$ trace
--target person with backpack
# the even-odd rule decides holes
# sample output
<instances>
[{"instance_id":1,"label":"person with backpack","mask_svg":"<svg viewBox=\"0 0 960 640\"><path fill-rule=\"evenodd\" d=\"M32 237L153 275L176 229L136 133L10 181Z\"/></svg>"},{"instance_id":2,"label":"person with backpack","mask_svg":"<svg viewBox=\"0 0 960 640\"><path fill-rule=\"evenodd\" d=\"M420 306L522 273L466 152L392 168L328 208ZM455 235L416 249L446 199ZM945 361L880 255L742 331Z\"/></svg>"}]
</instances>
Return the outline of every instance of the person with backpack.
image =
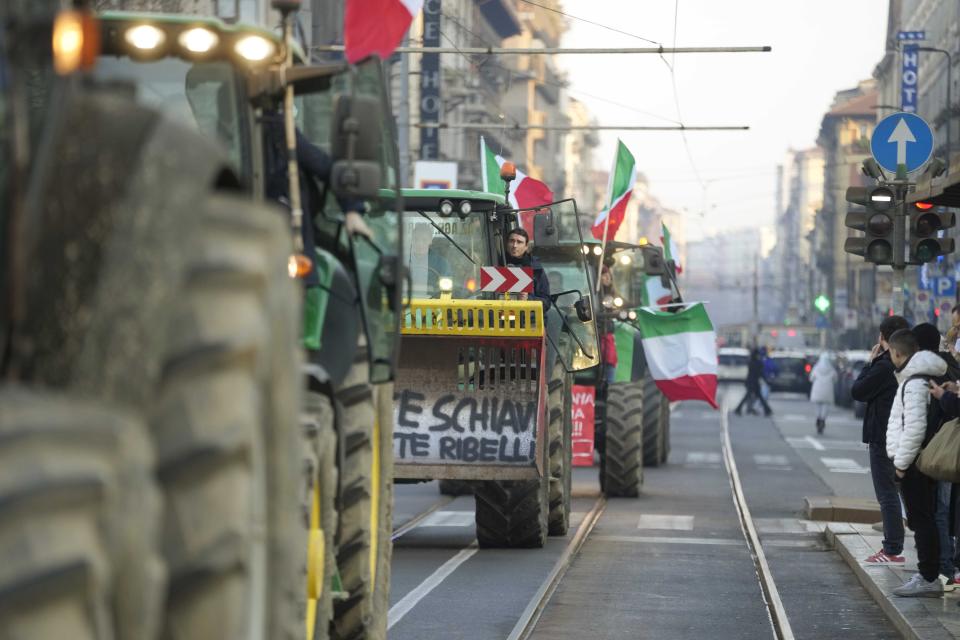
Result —
<instances>
[{"instance_id":1,"label":"person with backpack","mask_svg":"<svg viewBox=\"0 0 960 640\"><path fill-rule=\"evenodd\" d=\"M851 396L855 400L866 404L862 430L862 441L869 446L870 470L876 497L880 507L884 535L881 549L864 560L871 564L890 564L901 567L906 560L902 555L904 536L901 503L897 487L894 467L886 452L886 432L890 411L898 385L887 341L897 330L909 328L907 322L902 316L888 316L880 323L878 341L871 353L870 360L863 368L851 387Z\"/></svg>"},{"instance_id":2,"label":"person with backpack","mask_svg":"<svg viewBox=\"0 0 960 640\"><path fill-rule=\"evenodd\" d=\"M937 496L935 518L940 540L940 571L946 590L955 590L957 582L957 572L954 559L955 546L950 519L953 485L950 481L937 481ZM930 323L920 323L911 330L917 338L920 350L936 353L943 359L947 366L946 374L931 381L931 396L934 387L960 378L960 365L948 351L941 350L941 335L938 328ZM942 425L950 419L938 402L932 402L929 408L928 424L934 433L938 431Z\"/></svg>"},{"instance_id":3,"label":"person with backpack","mask_svg":"<svg viewBox=\"0 0 960 640\"><path fill-rule=\"evenodd\" d=\"M893 590L893 594L900 597L941 597L944 590L939 577L939 537L934 517L937 486L936 482L919 471L914 463L922 447L933 436L928 424L929 380L939 378L947 372L947 365L937 353L920 350L916 336L909 329L900 329L889 338L891 360L896 368L898 387L891 410L886 433L886 448L888 457L893 461L907 515L907 522L914 535L918 558L918 573L903 585Z\"/></svg>"}]
</instances>

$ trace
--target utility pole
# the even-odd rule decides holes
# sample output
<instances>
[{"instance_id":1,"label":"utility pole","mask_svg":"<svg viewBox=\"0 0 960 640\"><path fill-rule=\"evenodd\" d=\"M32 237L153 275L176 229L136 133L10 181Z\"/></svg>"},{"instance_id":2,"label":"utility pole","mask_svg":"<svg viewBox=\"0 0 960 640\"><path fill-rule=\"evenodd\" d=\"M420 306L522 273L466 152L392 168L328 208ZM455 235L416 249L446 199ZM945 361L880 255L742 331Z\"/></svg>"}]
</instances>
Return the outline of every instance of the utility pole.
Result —
<instances>
[{"instance_id":1,"label":"utility pole","mask_svg":"<svg viewBox=\"0 0 960 640\"><path fill-rule=\"evenodd\" d=\"M410 134L410 127L404 125L410 121L410 56L400 56L400 81L399 102L397 106L398 122L398 133L399 171L398 182L401 187L409 184ZM404 44L409 43L409 28L404 38Z\"/></svg>"}]
</instances>

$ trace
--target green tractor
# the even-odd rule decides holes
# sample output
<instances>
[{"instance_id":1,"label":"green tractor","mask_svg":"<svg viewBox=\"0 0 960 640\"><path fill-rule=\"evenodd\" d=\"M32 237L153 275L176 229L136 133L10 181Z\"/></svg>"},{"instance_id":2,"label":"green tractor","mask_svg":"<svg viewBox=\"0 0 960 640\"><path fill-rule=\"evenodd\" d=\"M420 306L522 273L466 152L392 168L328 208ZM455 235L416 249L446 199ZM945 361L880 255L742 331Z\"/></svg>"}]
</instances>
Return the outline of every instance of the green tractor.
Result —
<instances>
[{"instance_id":1,"label":"green tractor","mask_svg":"<svg viewBox=\"0 0 960 640\"><path fill-rule=\"evenodd\" d=\"M0 606L0 623L29 637L64 635L103 637L326 638L386 637L392 496L391 387L398 339L398 198L395 143L380 63L292 65L299 52L269 32L203 18L145 14L78 14L71 31L51 33L49 15L37 17L37 2L7 6L4 26L4 112L17 133L2 140L13 169L3 184L14 205L2 228L3 345L0 433L6 436L0 455L26 461L2 466L0 491L37 492L38 504L23 499L0 546L8 571L0 580L30 606ZM287 146L295 113L298 129L330 158L326 176L299 171L294 153L283 158L305 185L287 187L290 213L265 202L277 173L270 145ZM51 69L78 36L101 47L83 50L84 73L57 77ZM48 506L64 492L54 485L90 476L90 489L61 514ZM341 201L361 203L363 234L349 232ZM19 550L16 537L57 526L30 555ZM56 563L82 577L63 590ZM61 468L40 462L56 456L78 460ZM51 468L49 476L25 471L35 451L34 468ZM72 611L90 613L83 627Z\"/></svg>"},{"instance_id":2,"label":"green tractor","mask_svg":"<svg viewBox=\"0 0 960 640\"><path fill-rule=\"evenodd\" d=\"M610 272L613 281L597 296L596 309L600 339L614 346L618 361L610 377L602 369L578 376L578 382L595 388L595 438L601 462L600 473L601 488L609 496L637 497L643 482L643 467L657 467L666 462L670 448L670 414L669 403L657 387L648 369L644 355L640 332L635 322L637 308L643 305L648 278L659 278L663 287L671 291L671 300L680 300L671 266L664 261L662 249L648 244L638 245L608 241L605 251L599 242L591 241L583 246L583 252L592 256L591 265L595 270L601 262Z\"/></svg>"},{"instance_id":3,"label":"green tractor","mask_svg":"<svg viewBox=\"0 0 960 640\"><path fill-rule=\"evenodd\" d=\"M475 495L477 540L482 547L541 547L549 535L565 535L569 527L571 459L571 385L573 372L598 365L599 353L591 313L591 280L582 253L555 265L552 250L567 235L576 234L575 245L580 246L578 216L574 200L551 203L540 215L508 208L502 195L457 190L404 190L403 259L412 284L411 298L401 323L402 343L395 390L394 437L395 477L399 483L432 480L467 482ZM564 280L552 287L549 305L492 291L484 284L483 268L506 265L506 237L519 223L527 226L545 271L563 270Z\"/></svg>"}]
</instances>

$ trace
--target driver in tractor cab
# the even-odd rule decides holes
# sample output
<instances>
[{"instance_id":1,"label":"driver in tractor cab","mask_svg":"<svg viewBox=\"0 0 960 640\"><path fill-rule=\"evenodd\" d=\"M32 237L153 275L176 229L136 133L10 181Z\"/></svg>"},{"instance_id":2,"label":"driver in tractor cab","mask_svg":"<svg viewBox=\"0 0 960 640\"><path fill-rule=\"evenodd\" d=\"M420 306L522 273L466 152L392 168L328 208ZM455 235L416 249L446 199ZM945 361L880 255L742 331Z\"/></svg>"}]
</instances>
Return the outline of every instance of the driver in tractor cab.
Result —
<instances>
[{"instance_id":1,"label":"driver in tractor cab","mask_svg":"<svg viewBox=\"0 0 960 640\"><path fill-rule=\"evenodd\" d=\"M530 254L529 235L521 226L511 230L507 235L506 244L507 251L506 264L510 266L529 267L533 269L533 294L523 293L518 294L519 300L526 300L530 299L542 302L545 312L550 306L550 286L549 281L539 260Z\"/></svg>"}]
</instances>

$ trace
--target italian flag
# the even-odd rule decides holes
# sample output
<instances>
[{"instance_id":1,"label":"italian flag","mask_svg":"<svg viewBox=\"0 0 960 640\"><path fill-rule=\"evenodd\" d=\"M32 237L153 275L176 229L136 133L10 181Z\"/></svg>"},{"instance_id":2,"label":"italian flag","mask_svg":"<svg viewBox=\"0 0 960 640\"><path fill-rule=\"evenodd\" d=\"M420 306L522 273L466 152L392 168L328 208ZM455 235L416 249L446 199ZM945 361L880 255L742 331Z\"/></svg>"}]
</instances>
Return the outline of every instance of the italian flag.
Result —
<instances>
[{"instance_id":1,"label":"italian flag","mask_svg":"<svg viewBox=\"0 0 960 640\"><path fill-rule=\"evenodd\" d=\"M689 400L703 400L716 409L717 369L716 335L703 303L697 303L678 313L670 313L638 309L638 319L644 352L651 374L660 390L670 401Z\"/></svg>"},{"instance_id":2,"label":"italian flag","mask_svg":"<svg viewBox=\"0 0 960 640\"><path fill-rule=\"evenodd\" d=\"M508 197L508 204L515 209L530 209L554 203L554 196L550 188L544 183L534 179L517 170L515 179L511 183L510 193ZM500 195L504 195L504 183L500 176L500 168L505 161L503 157L496 154L485 144L485 139L480 137L481 165L483 191ZM521 213L520 225L533 237L533 217L536 211L525 211Z\"/></svg>"},{"instance_id":3,"label":"italian flag","mask_svg":"<svg viewBox=\"0 0 960 640\"><path fill-rule=\"evenodd\" d=\"M382 60L388 58L398 46L414 18L422 8L424 0L347 0L344 17L344 35L345 55L349 63L355 63L376 53Z\"/></svg>"},{"instance_id":4,"label":"italian flag","mask_svg":"<svg viewBox=\"0 0 960 640\"><path fill-rule=\"evenodd\" d=\"M636 166L634 157L626 146L618 138L618 144L607 192L606 206L597 216L592 227L592 235L599 240L613 240L625 216L626 208L631 196L636 180Z\"/></svg>"},{"instance_id":5,"label":"italian flag","mask_svg":"<svg viewBox=\"0 0 960 640\"><path fill-rule=\"evenodd\" d=\"M662 233L661 239L664 250L664 257L666 261L673 261L675 265L677 274L683 273L678 249L667 227L664 223L661 223Z\"/></svg>"},{"instance_id":6,"label":"italian flag","mask_svg":"<svg viewBox=\"0 0 960 640\"><path fill-rule=\"evenodd\" d=\"M641 293L642 302L644 307L654 307L671 303L673 296L671 289L663 286L660 276L644 275L644 287Z\"/></svg>"}]
</instances>

